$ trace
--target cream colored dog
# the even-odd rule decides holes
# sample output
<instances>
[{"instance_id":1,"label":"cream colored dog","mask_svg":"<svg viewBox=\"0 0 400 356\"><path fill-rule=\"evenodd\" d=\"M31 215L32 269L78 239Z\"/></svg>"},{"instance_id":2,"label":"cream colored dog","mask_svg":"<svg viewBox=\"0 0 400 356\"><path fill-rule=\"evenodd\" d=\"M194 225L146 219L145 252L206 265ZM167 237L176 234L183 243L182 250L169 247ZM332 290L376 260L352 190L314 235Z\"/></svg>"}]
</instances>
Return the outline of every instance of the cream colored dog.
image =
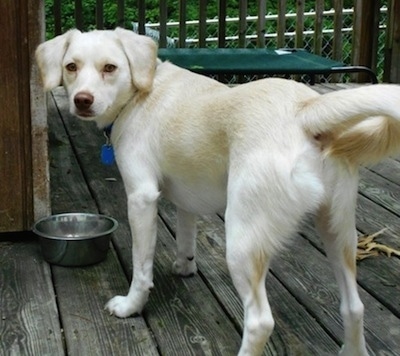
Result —
<instances>
[{"instance_id":1,"label":"cream colored dog","mask_svg":"<svg viewBox=\"0 0 400 356\"><path fill-rule=\"evenodd\" d=\"M289 242L305 213L315 213L317 226L335 271L341 294L341 311L344 321L345 337L342 355L367 355L363 331L363 305L357 293L355 260L357 237L355 227L355 211L358 179L357 172L359 164L373 162L400 150L400 87L385 85L367 86L357 89L334 92L321 96L305 85L292 81L280 79L266 79L230 88L210 79L157 59L157 48L152 40L123 29L112 31L95 31L87 33L72 30L39 46L36 55L46 91L63 83L68 93L71 112L83 120L95 120L100 128L113 124L111 139L127 193L129 221L133 240L133 280L127 296L115 296L105 307L119 318L142 312L153 284L153 259L156 241L157 200L161 194L178 206L177 257L172 269L181 276L196 273L195 252L195 214L225 212L227 253L227 262L235 286L243 302L245 313L244 332L239 355L259 355L275 327L264 286L270 258Z\"/></svg>"}]
</instances>

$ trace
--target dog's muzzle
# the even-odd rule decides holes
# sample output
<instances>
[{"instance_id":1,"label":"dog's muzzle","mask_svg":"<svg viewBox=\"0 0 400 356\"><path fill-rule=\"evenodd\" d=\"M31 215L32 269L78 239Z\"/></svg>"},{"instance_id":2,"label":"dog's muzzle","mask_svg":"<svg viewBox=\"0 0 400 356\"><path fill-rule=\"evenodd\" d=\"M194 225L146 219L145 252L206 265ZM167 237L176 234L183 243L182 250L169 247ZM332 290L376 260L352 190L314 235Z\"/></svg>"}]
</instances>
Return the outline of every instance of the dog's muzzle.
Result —
<instances>
[{"instance_id":1,"label":"dog's muzzle","mask_svg":"<svg viewBox=\"0 0 400 356\"><path fill-rule=\"evenodd\" d=\"M75 95L74 99L74 103L77 110L77 114L78 116L87 117L93 116L93 112L91 108L92 105L94 101L94 96L87 92L80 92Z\"/></svg>"}]
</instances>

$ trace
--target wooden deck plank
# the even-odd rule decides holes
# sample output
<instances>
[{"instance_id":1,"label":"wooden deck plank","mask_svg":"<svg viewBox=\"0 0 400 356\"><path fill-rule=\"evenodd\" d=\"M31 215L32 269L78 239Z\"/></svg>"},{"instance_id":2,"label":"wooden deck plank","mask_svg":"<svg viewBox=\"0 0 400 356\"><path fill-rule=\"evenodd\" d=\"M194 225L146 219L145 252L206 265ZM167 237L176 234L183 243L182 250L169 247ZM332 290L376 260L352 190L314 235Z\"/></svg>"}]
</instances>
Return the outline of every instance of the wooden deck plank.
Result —
<instances>
[{"instance_id":1,"label":"wooden deck plank","mask_svg":"<svg viewBox=\"0 0 400 356\"><path fill-rule=\"evenodd\" d=\"M306 308L313 318L317 320L339 343L342 338L342 325L339 313L339 302L336 283L326 258L301 237L298 235L292 246L284 253L276 258L271 266L271 275L267 281L267 291L271 294L270 302L275 313L289 324L280 330L280 319L277 320L277 325L271 340L271 344L278 347L277 354L285 354L284 347L290 347L293 339L287 340L288 329L299 332L302 347L311 347L305 354L324 354L327 350L316 350L312 347L322 347L322 340L325 340L329 346L328 336L319 330L318 339L320 344L316 346L311 345L316 338L314 334L316 328L311 321L305 322L306 318L293 318L292 315L296 315L287 310L285 288L289 290L295 298L291 303L301 303ZM372 345L369 350L373 353L390 352L400 341L396 336L400 326L398 318L364 291L360 290L361 297L368 306L368 314L365 319L367 342ZM220 250L220 265L224 265L223 227L222 221L211 217L203 217L199 224L201 232L210 231L206 237L199 233L199 264L208 259L207 255L201 254L203 242L212 240L212 254L216 254L216 245ZM225 284L230 285L230 281L226 268L219 268L215 273L220 277L225 274L226 280L218 280L214 287L218 289ZM171 213L173 209L170 204L163 202L166 206L162 211L163 218L170 220L171 225L175 226L175 218ZM229 307L236 294L232 286L230 286L232 294L228 300L222 296L223 304ZM299 321L304 323L308 326L302 330L295 324ZM283 344L283 348L279 349L279 342L274 342L274 333ZM275 286L272 282L276 277L281 282L282 286ZM236 318L241 322L241 313L236 311ZM237 299L236 309L241 310L240 303ZM211 284L212 276L207 275L207 281ZM205 252L210 256L210 250ZM278 314L276 309L280 309Z\"/></svg>"},{"instance_id":2,"label":"wooden deck plank","mask_svg":"<svg viewBox=\"0 0 400 356\"><path fill-rule=\"evenodd\" d=\"M400 249L399 233L400 229L400 219L399 189L400 181L400 163L398 158L388 158L370 167L360 169L360 178L358 204L356 213L357 221L357 228L361 234L370 235L382 230L388 229L377 237L376 241L396 249ZM400 317L400 304L394 295L400 295L400 283L398 271L400 267L400 259L395 257L380 256L365 260L358 263L358 280L361 286L390 310L395 316ZM322 93L359 86L359 84L322 84L314 86L316 91ZM393 338L400 345L400 337L397 333ZM311 240L318 245L317 238L311 233Z\"/></svg>"},{"instance_id":3,"label":"wooden deck plank","mask_svg":"<svg viewBox=\"0 0 400 356\"><path fill-rule=\"evenodd\" d=\"M314 318L307 313L304 308L283 286L274 275L269 274L266 283L272 310L274 314L276 325L270 341L265 350L264 354L275 355L314 354L312 355L334 354L339 351L339 347ZM215 295L225 307L227 312L239 327L243 330L243 311L241 302L233 285L228 271L225 259L225 245L223 221L216 216L202 216L198 222L198 256L197 261L200 273L207 282ZM160 214L174 232L176 229L176 215L175 210L171 203L163 199L160 203Z\"/></svg>"},{"instance_id":4,"label":"wooden deck plank","mask_svg":"<svg viewBox=\"0 0 400 356\"><path fill-rule=\"evenodd\" d=\"M233 287L226 265L223 221L217 215L202 217L199 222L198 257L199 274L187 279L172 276L171 269L174 253L175 211L164 199L160 203L159 233L155 266L155 287L142 316L124 319L114 318L102 310L105 302L114 295L126 293L132 273L130 232L126 214L126 196L117 167L103 167L97 157L104 138L94 125L77 120L69 114L64 92L61 88L53 93L59 109L51 99L49 109L53 212L76 211L97 211L117 217L121 225L113 237L114 244L105 261L97 265L83 268L66 268L49 265L43 261L36 240L17 242L0 242L0 355L28 354L55 355L97 354L101 355L120 354L146 355L195 354L234 355L239 347L243 313L240 301ZM337 354L342 337L336 286L322 251L322 245L308 223L294 240L294 244L273 262L266 284L276 323L276 328L263 354L270 355L328 355ZM358 278L361 296L366 308L365 318L366 336L370 354L399 355L400 333L400 282L399 278L400 258L380 256L358 262ZM357 228L360 233L370 234L389 227L377 240L395 248L400 247L398 235L400 230L399 208L400 162L396 157L362 170L357 213ZM319 92L328 92L347 85L324 85L314 86ZM58 109L63 117L66 127L62 123Z\"/></svg>"},{"instance_id":5,"label":"wooden deck plank","mask_svg":"<svg viewBox=\"0 0 400 356\"><path fill-rule=\"evenodd\" d=\"M158 244L155 258L154 279L155 287L150 295L149 302L145 309L145 316L151 326L158 342L161 353L174 355L178 354L187 355L235 355L239 349L241 338L239 333L216 300L198 273L194 277L184 278L171 274L171 268L175 255L175 242L167 228L160 220L158 228Z\"/></svg>"},{"instance_id":6,"label":"wooden deck plank","mask_svg":"<svg viewBox=\"0 0 400 356\"><path fill-rule=\"evenodd\" d=\"M83 176L79 165L70 144L69 138L65 130L55 103L50 95L48 103L49 144L51 148L49 157L50 161L51 178L50 182L52 206L52 211L54 214L66 212L92 212L97 209Z\"/></svg>"},{"instance_id":7,"label":"wooden deck plank","mask_svg":"<svg viewBox=\"0 0 400 356\"><path fill-rule=\"evenodd\" d=\"M42 259L36 240L31 237L30 240L25 240L18 242L0 242L0 355L64 355L64 350L55 293L52 285L50 268Z\"/></svg>"},{"instance_id":8,"label":"wooden deck plank","mask_svg":"<svg viewBox=\"0 0 400 356\"><path fill-rule=\"evenodd\" d=\"M396 249L400 250L400 241L399 237L400 225L400 221L399 217L378 204L362 195L359 195L358 199L357 218L357 227L359 231L365 235L370 235L376 233L381 232L376 238L377 242L383 243Z\"/></svg>"},{"instance_id":9,"label":"wooden deck plank","mask_svg":"<svg viewBox=\"0 0 400 356\"><path fill-rule=\"evenodd\" d=\"M284 252L271 267L272 273L276 275L298 300L302 302L310 313L318 320L338 339L342 341L343 328L339 310L339 299L337 291L337 285L327 259L321 254L316 254L311 244L304 239L298 238L293 247ZM400 341L396 335L399 330L399 320L380 303L373 298L364 290L359 288L360 297L364 302L367 310L364 322L367 345L371 354L390 353Z\"/></svg>"},{"instance_id":10,"label":"wooden deck plank","mask_svg":"<svg viewBox=\"0 0 400 356\"><path fill-rule=\"evenodd\" d=\"M391 182L391 181L384 179L379 175L367 169L363 168L360 171L360 186L361 194L367 197L378 204L384 207L388 210L399 216L400 216L400 190L399 185Z\"/></svg>"},{"instance_id":11,"label":"wooden deck plank","mask_svg":"<svg viewBox=\"0 0 400 356\"><path fill-rule=\"evenodd\" d=\"M269 347L273 347L272 353L279 353L289 351L294 353L299 352L300 346L305 350L316 353L338 350L338 346L326 335L327 339L323 342L315 344L315 336L325 332L305 313L303 315L304 318L298 330L305 329L305 334L309 336L308 345L305 346L304 335L295 335L295 333L287 333L287 328L282 326L286 324L285 319L290 314L290 307L295 300L288 293L286 296L292 303L283 304L289 306L289 311L281 312L282 317L276 325L282 325L280 334L276 332L275 342L271 342ZM96 175L97 169L90 169L86 174L90 185L96 186L96 189L92 189L99 200L99 205L104 205L103 209L107 209L107 212L120 219L127 221L125 213L121 214L121 204L125 205L125 198L123 189L121 186L121 180L117 172L112 168L112 175L116 180L112 185L114 190L109 191L109 185L105 184L101 184L102 179ZM89 142L95 152L97 151L103 140L102 136L97 132L92 132L90 127L86 123L75 121L76 119L67 117L66 120L71 137L75 137L79 132L88 131L82 134L86 137L84 146L76 139L75 146L76 152L82 161L83 166L87 166L96 167L99 163L94 161L92 156L86 156L87 142ZM173 340L173 345L182 349L183 345L180 345L178 335L183 335L180 325L176 325L172 328L167 328L179 333L168 337L159 338L159 344L163 344L164 340ZM230 281L229 277L229 287L235 296L240 312L236 317L236 321L241 323L242 315L241 305ZM130 242L129 240L122 243L121 239L118 243L120 250L129 251ZM103 198L111 195L115 196L114 200L119 203L113 208L109 206L109 199L105 200ZM156 320L163 319L157 314L162 308L162 304L158 303L155 310ZM222 347L226 355L228 345L232 344L232 340ZM126 259L127 269L131 269L131 261ZM166 290L168 294L168 288L163 288L163 294L165 299ZM130 258L130 252L124 256L124 259ZM168 255L173 255L173 247ZM158 328L153 331L157 336ZM279 284L275 279L271 283ZM304 322L304 319L308 320L308 324ZM148 308L151 308L151 299ZM157 281L157 276L155 273L155 281ZM196 305L195 300L192 304ZM104 203L100 203L102 199ZM313 331L317 328L317 332ZM196 290L200 289L197 286ZM118 191L118 198L116 196ZM168 266L164 267L169 269Z\"/></svg>"},{"instance_id":12,"label":"wooden deck plank","mask_svg":"<svg viewBox=\"0 0 400 356\"><path fill-rule=\"evenodd\" d=\"M304 334L300 332L300 335L294 332L288 334L286 324L287 315L291 315L293 311L290 307L296 302L287 292L285 295L290 301L290 302L283 304L288 310L280 311L281 317L277 323L277 330L281 329L281 333L274 333L276 340L270 343L269 347L274 348L268 352L280 354L289 350L294 353L298 352L302 348L303 351L307 350L313 353L323 353L328 351L333 352L338 350L338 345L331 340L327 335L325 335L326 339L322 342L315 344L315 338L316 336L324 333L320 326L305 313L302 315L304 319L299 319L298 330L303 330ZM227 278L227 284L231 290L231 294L236 298L237 314L233 313L236 323L241 324L243 315L241 304L238 298L230 280L229 275ZM93 147L93 151L98 149L102 142L102 138L98 133L89 131L86 135L85 148L88 140ZM67 117L68 124L71 136L74 137L76 133L82 130L88 129L87 123L77 122L72 124ZM116 194L114 189L113 192L108 191L107 185L100 187L100 183L97 183L96 191L101 193L97 195L99 199L103 199L111 194ZM79 147L79 142L76 142L76 151L78 155L82 154L81 160L87 160L86 165L91 164L92 167L97 165L91 157L85 158L84 155L85 152L83 147ZM113 216L116 217L115 213L120 217L120 212L121 202L125 203L125 197L118 196L117 200L120 202L117 206L119 209L114 212ZM96 184L95 181L99 182L102 180L92 174L88 174L90 184ZM117 172L113 171L112 176L118 181L113 183L114 187L122 180L117 176ZM122 250L129 251L130 240L125 242L127 246ZM173 339L176 345L179 338L176 336L172 338L170 337L167 339ZM278 287L279 283L271 276L272 281L269 283L275 283ZM308 344L304 339L304 335L309 335ZM124 194L122 187L115 190L123 194ZM156 311L160 309L162 304L158 303L157 306ZM205 274L205 268L199 272ZM122 217L126 222L126 215L123 215ZM230 301L228 300L224 300L224 305ZM93 172L97 172L97 168L90 171ZM167 291L163 288L163 295ZM204 261L201 257L198 261ZM108 201L103 204L107 205ZM223 224L221 220L219 224ZM304 320L308 320L307 324ZM223 253L220 258L224 256ZM176 325L175 330L178 328ZM159 320L161 318L155 318ZM121 241L119 243L121 246ZM128 262L130 266L130 261Z\"/></svg>"},{"instance_id":13,"label":"wooden deck plank","mask_svg":"<svg viewBox=\"0 0 400 356\"><path fill-rule=\"evenodd\" d=\"M110 251L105 261L98 265L79 268L73 268L53 267L54 272L55 286L59 300L59 306L69 355L102 355L106 356L113 355L157 355L157 349L151 333L143 318L118 319L108 314L104 309L105 302L116 293L125 293L128 287L126 279L114 253Z\"/></svg>"},{"instance_id":14,"label":"wooden deck plank","mask_svg":"<svg viewBox=\"0 0 400 356\"><path fill-rule=\"evenodd\" d=\"M162 353L173 354L179 353L186 354L209 353L217 355L232 355L237 352L240 342L240 336L219 305L214 299L209 290L200 277L196 276L191 279L174 278L170 272L174 255L174 246L172 237L160 220L158 232L158 244L163 246L157 249L154 272L154 282L156 286L161 284L161 288L156 288L151 295L144 314L157 340L158 346ZM101 163L94 160L92 155L87 154L88 142L93 146L93 152L97 152L103 141L102 135L97 131L90 131L90 125L74 118L65 118L66 125L73 142L77 155L81 162L90 187L93 191L100 209L110 214L124 225L125 236L121 239L114 239L115 244L121 252L122 263L130 278L132 274L132 267L130 251L131 243L126 214L126 199L121 179L115 170L111 169L112 175L116 180L109 185L102 174L108 174L107 169L92 169ZM190 285L195 285L196 293L190 293ZM217 328L211 329L208 324L214 322ZM118 204L110 204L111 199ZM130 318L126 320L135 320L135 318ZM129 289L127 285L125 292ZM85 140L80 139L85 136Z\"/></svg>"},{"instance_id":15,"label":"wooden deck plank","mask_svg":"<svg viewBox=\"0 0 400 356\"><path fill-rule=\"evenodd\" d=\"M400 304L398 299L393 297L400 294L400 281L398 272L400 269L400 259L396 257L389 257L383 254L373 258L369 258L358 263L358 280L360 284L400 318ZM366 198L359 195L357 213L357 229L368 235L381 231L384 227L389 229L375 239L377 242L399 249L399 241L400 221L398 217ZM398 336L398 341L400 345L400 336Z\"/></svg>"},{"instance_id":16,"label":"wooden deck plank","mask_svg":"<svg viewBox=\"0 0 400 356\"><path fill-rule=\"evenodd\" d=\"M128 319L120 320L110 316L104 310L105 302L117 292L122 293L128 288L128 284L114 251L111 249L105 261L100 264L81 268L69 268L57 266L52 266L55 287L57 294L68 354L75 355L105 355L134 354L153 355L158 353L152 336L143 318ZM50 100L48 117L50 134L51 155L52 205L53 213L81 211L96 213L98 208L89 189L67 135L62 121L52 100Z\"/></svg>"},{"instance_id":17,"label":"wooden deck plank","mask_svg":"<svg viewBox=\"0 0 400 356\"><path fill-rule=\"evenodd\" d=\"M388 180L398 185L400 185L400 163L397 157L397 160L392 158L388 158L371 167L369 167L370 170L378 174Z\"/></svg>"},{"instance_id":18,"label":"wooden deck plank","mask_svg":"<svg viewBox=\"0 0 400 356\"><path fill-rule=\"evenodd\" d=\"M103 213L114 215L122 224L114 238L115 249L122 263L121 268L113 250L98 268L78 269L73 273L66 269L55 278L56 288L68 299L59 304L68 342L76 342L78 347L67 349L72 354L82 347L91 352L106 348L108 352L121 352L114 343L113 336L121 334L122 348L134 353L138 350L129 349L140 339L140 334L131 335L132 323L141 320L145 343L150 342L153 348L148 354L169 354L181 351L185 354L234 354L238 347L242 325L242 308L228 274L224 257L223 222L217 216L205 217L199 222L198 255L199 274L193 278L185 279L172 276L170 269L173 257L174 212L164 201L160 203L159 239L155 267L155 287L142 317L122 320L102 314L98 309L116 293L125 293L132 272L130 235L126 215L126 198L117 167L103 167L96 158L103 140L102 136L93 125L79 121L68 114L64 92L55 91L55 97L64 117L69 136L73 142L74 152L63 154L65 139L69 139L66 133L54 142L60 146L59 156L52 164L52 169L61 164L64 177L60 180L65 185L55 184L57 200L69 209L84 201L78 209L92 209L93 205ZM337 354L342 334L336 286L323 254L319 253L320 243L308 226L303 233L312 244L299 235L295 240L295 244L273 263L267 282L271 303L277 322L271 341L265 350L265 354L303 355L308 354ZM400 329L398 293L399 283L398 274L400 259L381 256L359 262L360 294L366 306L366 335L369 349L372 354L383 353L396 356L400 338ZM371 233L378 231L383 226L390 226L392 230L381 237L386 243L398 243L399 220L398 215L398 161L389 159L375 168L361 171L367 188L360 184L361 193L357 213L357 226L360 231ZM67 160L76 154L83 171L82 186L72 195L65 186L75 181L75 173L67 170L76 166ZM78 299L73 306L67 286L76 286ZM317 90L321 92L336 90L338 86L320 85ZM149 327L159 348L149 340ZM86 185L90 188L79 200L75 194L81 195ZM85 291L86 285L92 286L92 292ZM85 335L84 331L87 326L91 330ZM78 334L78 342L72 338ZM129 279L123 276L122 268ZM104 341L98 339L100 334Z\"/></svg>"},{"instance_id":19,"label":"wooden deck plank","mask_svg":"<svg viewBox=\"0 0 400 356\"><path fill-rule=\"evenodd\" d=\"M272 273L267 282L275 299L291 301L273 306L277 319L277 327L265 354L285 354L306 353L319 354L336 352L338 347L326 333L326 329L337 341L341 340L342 328L338 310L338 302L336 288L331 273L325 270L326 262L324 257L308 243L299 236L300 245L295 245L295 258L290 252L286 256L287 262L282 264L278 262L272 266ZM115 166L106 173L99 167L100 163L94 161L92 151L98 151L103 139L99 133L92 134L90 130L96 129L88 124L70 120L77 120L65 115L69 128L69 134L73 137L79 135L86 138L83 145L75 144L76 152L83 166L92 167L86 175L93 194L103 210L109 214L114 213L124 220L124 236L117 246L119 255L124 262L126 272L131 275L129 226L127 226L126 213L121 210L122 204L124 211L126 202L121 180ZM173 296L170 291L171 277L174 283L178 280L170 275L169 268L171 262L173 247L169 245L173 242L162 223L160 223L162 251L161 258L157 256L155 271L156 288L151 295L149 303L145 311L145 317L151 325L156 335L157 342L162 345L162 350L173 350L180 345L192 353L194 333L190 336L184 333L188 326L186 322L179 322L178 314L170 311L172 305L165 305L165 298ZM237 328L241 329L242 310L224 264L223 235L222 221L213 226L208 217L207 224L201 223L199 242L199 276L205 280L218 299L224 306ZM366 331L370 352L391 352L398 343L399 319L365 291L361 290L362 298L367 306ZM184 289L184 296L175 300L183 301L187 309L196 306L196 300L188 301L192 287L197 291L199 282L196 278L185 280L184 287L174 286L171 291ZM375 276L365 264L365 260L359 270L365 281L362 285L376 285ZM212 346L215 341L208 339L200 332L195 340L201 340L198 350L204 350ZM163 208L161 203L161 215L168 224L170 229L174 230L170 208ZM304 325L295 325L293 318L287 317L296 313L303 310L305 314L297 320L303 320ZM365 206L375 212L379 205L361 196ZM393 290L385 297L393 300L393 292L399 284L389 279L388 285ZM388 220L399 226L395 216L382 207L382 215L389 214ZM371 228L377 226L367 219L363 219L361 226ZM165 325L171 326L174 330L170 335L164 335ZM302 306L287 292L284 288L288 288L297 300L301 300ZM222 344L213 349L218 353L224 348ZM292 313L288 313L285 303L293 307ZM60 92L59 105L63 105L63 94ZM199 331L198 326L192 325L189 329ZM370 217L364 210L358 215ZM107 175L116 181L105 181ZM376 184L381 184L381 180L376 177ZM318 324L313 321L308 321L313 318L318 319ZM372 275L371 281L367 281L367 275ZM190 320L190 316L184 316L183 320ZM207 300L214 298L206 293L201 296L209 295ZM394 265L391 259L387 267ZM202 293L208 292L201 286ZM396 312L396 308L391 307L392 311ZM288 334L288 329L295 330ZM378 266L382 269L382 261Z\"/></svg>"},{"instance_id":20,"label":"wooden deck plank","mask_svg":"<svg viewBox=\"0 0 400 356\"><path fill-rule=\"evenodd\" d=\"M398 317L400 317L399 302L393 295L400 295L400 285L399 281L400 259L396 257L389 258L385 254L358 262L358 273L357 278L360 285L394 313ZM394 248L398 248L399 241L400 221L397 216L393 214L374 202L359 194L356 216L357 229L361 235L370 235L382 230L384 227L389 229L376 238L377 242L385 244ZM322 244L313 228L311 224L303 224L302 231L309 240L323 252Z\"/></svg>"}]
</instances>

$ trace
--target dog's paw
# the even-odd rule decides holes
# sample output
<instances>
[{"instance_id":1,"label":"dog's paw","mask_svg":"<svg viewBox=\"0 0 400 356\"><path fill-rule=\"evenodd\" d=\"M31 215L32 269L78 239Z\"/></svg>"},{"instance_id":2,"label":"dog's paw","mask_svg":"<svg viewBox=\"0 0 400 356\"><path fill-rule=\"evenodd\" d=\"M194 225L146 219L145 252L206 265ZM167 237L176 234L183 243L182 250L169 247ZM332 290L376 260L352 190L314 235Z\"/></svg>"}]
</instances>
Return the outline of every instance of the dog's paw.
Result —
<instances>
[{"instance_id":1,"label":"dog's paw","mask_svg":"<svg viewBox=\"0 0 400 356\"><path fill-rule=\"evenodd\" d=\"M347 345L343 345L339 352L339 356L368 356L368 352L365 346L366 345L359 345L355 347L348 347Z\"/></svg>"},{"instance_id":2,"label":"dog's paw","mask_svg":"<svg viewBox=\"0 0 400 356\"><path fill-rule=\"evenodd\" d=\"M194 258L192 259L188 259L182 262L177 260L173 263L172 269L173 273L180 276L187 277L194 275L197 271L197 266L195 261Z\"/></svg>"},{"instance_id":3,"label":"dog's paw","mask_svg":"<svg viewBox=\"0 0 400 356\"><path fill-rule=\"evenodd\" d=\"M126 296L115 296L106 304L105 309L109 311L110 315L114 315L120 318L125 318L130 316L134 314L138 314L142 311L140 310L136 310L135 305L133 305L132 301Z\"/></svg>"}]
</instances>

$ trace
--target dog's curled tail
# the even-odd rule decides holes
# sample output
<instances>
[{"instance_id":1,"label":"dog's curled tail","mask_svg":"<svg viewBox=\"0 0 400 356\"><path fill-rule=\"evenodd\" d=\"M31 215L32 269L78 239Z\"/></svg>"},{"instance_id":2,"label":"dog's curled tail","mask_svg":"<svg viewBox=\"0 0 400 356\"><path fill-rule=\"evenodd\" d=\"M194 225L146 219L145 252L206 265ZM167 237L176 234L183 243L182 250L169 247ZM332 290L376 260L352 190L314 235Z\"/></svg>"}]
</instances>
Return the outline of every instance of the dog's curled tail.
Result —
<instances>
[{"instance_id":1,"label":"dog's curled tail","mask_svg":"<svg viewBox=\"0 0 400 356\"><path fill-rule=\"evenodd\" d=\"M299 113L305 129L316 137L320 137L325 154L339 158L344 159L352 165L367 164L375 163L383 158L400 152L400 86L396 85L381 84L333 92L315 97L303 103Z\"/></svg>"}]
</instances>

